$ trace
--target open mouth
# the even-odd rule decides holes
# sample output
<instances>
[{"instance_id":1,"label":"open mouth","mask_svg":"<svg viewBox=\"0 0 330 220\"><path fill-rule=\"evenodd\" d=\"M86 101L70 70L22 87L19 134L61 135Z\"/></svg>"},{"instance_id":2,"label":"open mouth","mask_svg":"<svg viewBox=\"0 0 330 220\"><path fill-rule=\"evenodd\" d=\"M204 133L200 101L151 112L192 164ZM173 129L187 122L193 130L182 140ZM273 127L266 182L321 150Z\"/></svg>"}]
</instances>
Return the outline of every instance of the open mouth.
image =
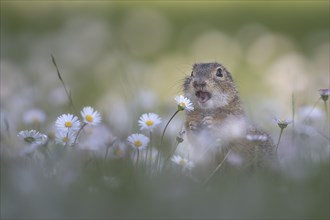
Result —
<instances>
[{"instance_id":1,"label":"open mouth","mask_svg":"<svg viewBox=\"0 0 330 220\"><path fill-rule=\"evenodd\" d=\"M201 91L197 91L195 95L198 97L198 101L201 103L205 103L211 98L211 94L209 92Z\"/></svg>"}]
</instances>

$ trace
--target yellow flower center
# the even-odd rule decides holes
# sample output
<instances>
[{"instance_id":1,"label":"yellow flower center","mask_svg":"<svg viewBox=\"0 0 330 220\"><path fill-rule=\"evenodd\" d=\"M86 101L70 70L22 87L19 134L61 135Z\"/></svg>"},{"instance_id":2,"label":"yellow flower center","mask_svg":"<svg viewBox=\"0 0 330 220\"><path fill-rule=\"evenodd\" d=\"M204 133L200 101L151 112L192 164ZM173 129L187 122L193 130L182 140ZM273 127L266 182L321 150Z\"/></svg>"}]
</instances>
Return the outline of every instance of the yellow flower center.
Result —
<instances>
[{"instance_id":1,"label":"yellow flower center","mask_svg":"<svg viewBox=\"0 0 330 220\"><path fill-rule=\"evenodd\" d=\"M69 139L68 137L63 137L62 141L66 143L70 140Z\"/></svg>"},{"instance_id":2,"label":"yellow flower center","mask_svg":"<svg viewBox=\"0 0 330 220\"><path fill-rule=\"evenodd\" d=\"M184 107L186 107L186 103L185 102L181 102L181 106Z\"/></svg>"},{"instance_id":3,"label":"yellow flower center","mask_svg":"<svg viewBox=\"0 0 330 220\"><path fill-rule=\"evenodd\" d=\"M40 123L39 118L35 117L32 119L32 123L35 124L39 124Z\"/></svg>"},{"instance_id":4,"label":"yellow flower center","mask_svg":"<svg viewBox=\"0 0 330 220\"><path fill-rule=\"evenodd\" d=\"M33 143L35 140L36 139L30 136L23 139L25 140L25 141L29 143Z\"/></svg>"},{"instance_id":5,"label":"yellow flower center","mask_svg":"<svg viewBox=\"0 0 330 220\"><path fill-rule=\"evenodd\" d=\"M147 126L151 126L155 123L151 120L147 120L146 123Z\"/></svg>"},{"instance_id":6,"label":"yellow flower center","mask_svg":"<svg viewBox=\"0 0 330 220\"><path fill-rule=\"evenodd\" d=\"M140 140L136 140L134 143L135 147L137 147L138 148L142 146L142 142Z\"/></svg>"},{"instance_id":7,"label":"yellow flower center","mask_svg":"<svg viewBox=\"0 0 330 220\"><path fill-rule=\"evenodd\" d=\"M181 161L180 159L179 165L184 166L186 165L186 161L182 159Z\"/></svg>"},{"instance_id":8,"label":"yellow flower center","mask_svg":"<svg viewBox=\"0 0 330 220\"><path fill-rule=\"evenodd\" d=\"M53 132L48 132L48 134L47 135L50 140L54 140L55 138L55 133Z\"/></svg>"},{"instance_id":9,"label":"yellow flower center","mask_svg":"<svg viewBox=\"0 0 330 220\"><path fill-rule=\"evenodd\" d=\"M68 128L72 127L72 122L71 121L67 121L66 123L65 121L65 127L69 127Z\"/></svg>"},{"instance_id":10,"label":"yellow flower center","mask_svg":"<svg viewBox=\"0 0 330 220\"><path fill-rule=\"evenodd\" d=\"M93 122L93 116L92 115L88 115L84 118L89 122Z\"/></svg>"},{"instance_id":11,"label":"yellow flower center","mask_svg":"<svg viewBox=\"0 0 330 220\"><path fill-rule=\"evenodd\" d=\"M114 155L117 156L121 156L123 153L124 152L120 149L115 149L114 151Z\"/></svg>"}]
</instances>

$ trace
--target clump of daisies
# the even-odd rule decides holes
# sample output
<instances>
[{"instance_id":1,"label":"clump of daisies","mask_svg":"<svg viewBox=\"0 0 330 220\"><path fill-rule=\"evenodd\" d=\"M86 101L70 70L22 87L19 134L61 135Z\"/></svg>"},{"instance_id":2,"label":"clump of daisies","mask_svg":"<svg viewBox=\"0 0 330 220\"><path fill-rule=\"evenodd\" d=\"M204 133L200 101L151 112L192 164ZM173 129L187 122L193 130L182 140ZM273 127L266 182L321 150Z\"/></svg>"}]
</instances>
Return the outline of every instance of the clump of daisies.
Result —
<instances>
[{"instance_id":1,"label":"clump of daisies","mask_svg":"<svg viewBox=\"0 0 330 220\"><path fill-rule=\"evenodd\" d=\"M56 130L55 137L56 143L61 144L65 146L71 146L75 144L76 144L79 135L85 126L89 125L94 126L99 125L101 121L101 117L100 113L92 108L92 107L88 106L83 108L80 113L81 113L82 119L82 124L76 115L70 114L63 114L56 119L55 126Z\"/></svg>"},{"instance_id":2,"label":"clump of daisies","mask_svg":"<svg viewBox=\"0 0 330 220\"><path fill-rule=\"evenodd\" d=\"M54 124L54 133L53 137L44 134L36 130L28 130L20 131L16 136L29 146L23 148L20 154L25 155L34 152L39 146L44 145L53 140L57 144L65 146L72 146L77 145L79 136L84 128L86 128L81 142L77 147L82 150L100 150L103 146L104 150L109 142L110 143L114 138L110 131L104 126L98 126L101 122L102 118L100 113L89 106L87 106L80 111L81 119L72 114L63 114L58 117L57 118ZM42 110L36 109L32 109L23 115L23 123L34 125L44 123L45 119L45 114Z\"/></svg>"},{"instance_id":3,"label":"clump of daisies","mask_svg":"<svg viewBox=\"0 0 330 220\"><path fill-rule=\"evenodd\" d=\"M134 134L130 135L127 139L128 143L136 150L136 164L138 164L139 159L140 155L139 154L140 150L147 149L145 157L150 159L150 164L152 164L151 160L152 160L154 154L152 152L152 132L157 126L161 124L162 120L157 114L153 113L144 113L139 119L138 123L141 131L149 131L149 137L142 134ZM161 137L160 144L161 147L166 129L177 113L184 110L189 111L195 110L190 100L185 97L181 95L174 98L177 104L177 109L165 126ZM156 163L159 168L160 166L160 156L158 150L157 157L157 161ZM148 148L148 143L150 143ZM170 154L169 158L172 156Z\"/></svg>"},{"instance_id":4,"label":"clump of daisies","mask_svg":"<svg viewBox=\"0 0 330 220\"><path fill-rule=\"evenodd\" d=\"M62 115L58 117L55 123L55 129L56 129L55 133L55 137L56 143L61 144L65 146L69 146L73 145L77 137L78 132L81 128L81 124L77 116L75 116L71 114L62 114Z\"/></svg>"}]
</instances>

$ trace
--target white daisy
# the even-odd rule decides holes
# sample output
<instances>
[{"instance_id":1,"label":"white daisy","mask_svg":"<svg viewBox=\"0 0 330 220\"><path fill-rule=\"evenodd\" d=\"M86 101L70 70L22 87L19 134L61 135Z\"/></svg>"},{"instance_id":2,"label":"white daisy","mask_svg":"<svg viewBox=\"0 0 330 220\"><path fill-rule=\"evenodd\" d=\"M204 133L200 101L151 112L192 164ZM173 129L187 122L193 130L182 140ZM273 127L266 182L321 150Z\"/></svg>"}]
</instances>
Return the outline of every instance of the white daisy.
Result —
<instances>
[{"instance_id":1,"label":"white daisy","mask_svg":"<svg viewBox=\"0 0 330 220\"><path fill-rule=\"evenodd\" d=\"M101 121L101 117L100 113L92 108L93 107L87 106L89 107L84 107L82 111L81 112L81 116L82 116L85 123L92 125L96 125L100 123Z\"/></svg>"},{"instance_id":2,"label":"white daisy","mask_svg":"<svg viewBox=\"0 0 330 220\"><path fill-rule=\"evenodd\" d=\"M135 149L137 150L141 150L147 147L147 146L149 142L149 138L142 134L134 134L130 135L127 139L128 143Z\"/></svg>"},{"instance_id":3,"label":"white daisy","mask_svg":"<svg viewBox=\"0 0 330 220\"><path fill-rule=\"evenodd\" d=\"M292 121L290 120L285 119L281 119L276 118L274 119L276 123L277 121L278 126L282 129L286 128L287 126L288 125L292 123Z\"/></svg>"},{"instance_id":4,"label":"white daisy","mask_svg":"<svg viewBox=\"0 0 330 220\"><path fill-rule=\"evenodd\" d=\"M126 144L121 142L121 143L118 144L109 148L109 154L110 158L112 158L116 159L125 157L127 151L127 147Z\"/></svg>"},{"instance_id":5,"label":"white daisy","mask_svg":"<svg viewBox=\"0 0 330 220\"><path fill-rule=\"evenodd\" d=\"M40 109L31 109L24 113L23 118L23 122L26 124L40 124L44 123L46 119L46 115L44 111Z\"/></svg>"},{"instance_id":6,"label":"white daisy","mask_svg":"<svg viewBox=\"0 0 330 220\"><path fill-rule=\"evenodd\" d=\"M55 137L55 142L64 146L69 146L73 145L76 138L76 133L71 131L66 131L60 130L56 132Z\"/></svg>"},{"instance_id":7,"label":"white daisy","mask_svg":"<svg viewBox=\"0 0 330 220\"><path fill-rule=\"evenodd\" d=\"M267 135L254 135L248 134L247 136L246 134L246 139L250 141L266 141L268 139Z\"/></svg>"},{"instance_id":8,"label":"white daisy","mask_svg":"<svg viewBox=\"0 0 330 220\"><path fill-rule=\"evenodd\" d=\"M171 159L171 161L180 166L184 170L191 170L194 166L194 164L190 161L178 155L174 155Z\"/></svg>"},{"instance_id":9,"label":"white daisy","mask_svg":"<svg viewBox=\"0 0 330 220\"><path fill-rule=\"evenodd\" d=\"M323 101L326 102L327 101L330 94L330 89L321 89L319 90L320 94L320 95Z\"/></svg>"},{"instance_id":10,"label":"white daisy","mask_svg":"<svg viewBox=\"0 0 330 220\"><path fill-rule=\"evenodd\" d=\"M48 139L47 136L35 130L23 130L25 131L20 131L17 136L22 140L29 144L40 145L41 145L45 144Z\"/></svg>"},{"instance_id":11,"label":"white daisy","mask_svg":"<svg viewBox=\"0 0 330 220\"><path fill-rule=\"evenodd\" d=\"M178 109L181 110L185 110L190 111L194 110L193 104L192 104L190 100L182 95L175 97L175 101L176 101L178 105Z\"/></svg>"},{"instance_id":12,"label":"white daisy","mask_svg":"<svg viewBox=\"0 0 330 220\"><path fill-rule=\"evenodd\" d=\"M140 117L138 122L141 130L145 130L152 131L155 127L161 123L161 119L157 114L153 113L148 113L144 114Z\"/></svg>"},{"instance_id":13,"label":"white daisy","mask_svg":"<svg viewBox=\"0 0 330 220\"><path fill-rule=\"evenodd\" d=\"M80 122L77 117L71 114L64 114L60 116L56 119L55 126L57 130L67 132L68 130L73 131L78 131L80 128Z\"/></svg>"}]
</instances>

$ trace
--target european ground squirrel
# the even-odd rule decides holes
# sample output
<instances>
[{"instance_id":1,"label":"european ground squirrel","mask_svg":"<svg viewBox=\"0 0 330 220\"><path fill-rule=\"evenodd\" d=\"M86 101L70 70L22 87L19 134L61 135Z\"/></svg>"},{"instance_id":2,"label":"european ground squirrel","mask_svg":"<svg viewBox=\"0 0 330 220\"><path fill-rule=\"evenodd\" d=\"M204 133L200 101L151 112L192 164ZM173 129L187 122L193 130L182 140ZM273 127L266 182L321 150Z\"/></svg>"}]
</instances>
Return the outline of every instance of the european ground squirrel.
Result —
<instances>
[{"instance_id":1,"label":"european ground squirrel","mask_svg":"<svg viewBox=\"0 0 330 220\"><path fill-rule=\"evenodd\" d=\"M186 77L184 83L184 92L186 97L190 99L194 106L194 111L186 111L186 117L184 129L188 145L190 149L189 157L196 163L205 163L210 164L210 162L218 163L230 152L232 157L233 163L240 163L246 166L261 164L273 158L275 148L269 135L255 127L248 119L242 107L237 88L229 71L223 65L216 63L202 63L194 65L190 76Z\"/></svg>"}]
</instances>

